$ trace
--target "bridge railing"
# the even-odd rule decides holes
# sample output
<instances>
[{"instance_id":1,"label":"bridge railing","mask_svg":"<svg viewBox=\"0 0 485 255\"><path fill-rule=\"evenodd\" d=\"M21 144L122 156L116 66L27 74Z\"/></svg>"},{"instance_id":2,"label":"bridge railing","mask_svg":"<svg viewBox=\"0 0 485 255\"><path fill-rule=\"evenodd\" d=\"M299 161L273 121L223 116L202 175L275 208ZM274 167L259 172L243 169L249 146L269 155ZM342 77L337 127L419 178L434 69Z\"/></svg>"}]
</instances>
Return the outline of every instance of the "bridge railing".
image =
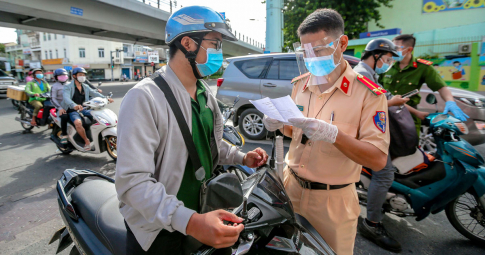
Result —
<instances>
[{"instance_id":1,"label":"bridge railing","mask_svg":"<svg viewBox=\"0 0 485 255\"><path fill-rule=\"evenodd\" d=\"M172 12L177 6L177 1L167 0L136 0L154 8L155 8L172 13ZM250 38L249 36L239 33L237 33L237 31L233 29L233 32L239 41L241 41L258 48L262 49L266 48L264 44L255 40L254 38Z\"/></svg>"}]
</instances>

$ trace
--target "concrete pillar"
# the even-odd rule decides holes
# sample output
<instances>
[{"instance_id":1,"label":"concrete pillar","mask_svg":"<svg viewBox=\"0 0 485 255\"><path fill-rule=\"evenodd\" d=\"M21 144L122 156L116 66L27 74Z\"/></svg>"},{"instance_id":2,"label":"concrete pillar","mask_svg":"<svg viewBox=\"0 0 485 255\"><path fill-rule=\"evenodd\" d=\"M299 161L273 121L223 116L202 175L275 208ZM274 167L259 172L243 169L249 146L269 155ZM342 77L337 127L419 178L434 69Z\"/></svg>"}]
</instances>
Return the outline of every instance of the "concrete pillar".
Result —
<instances>
[{"instance_id":1,"label":"concrete pillar","mask_svg":"<svg viewBox=\"0 0 485 255\"><path fill-rule=\"evenodd\" d=\"M266 47L265 51L274 52L282 52L283 32L283 15L282 11L283 5L283 0L267 0L266 3Z\"/></svg>"}]
</instances>

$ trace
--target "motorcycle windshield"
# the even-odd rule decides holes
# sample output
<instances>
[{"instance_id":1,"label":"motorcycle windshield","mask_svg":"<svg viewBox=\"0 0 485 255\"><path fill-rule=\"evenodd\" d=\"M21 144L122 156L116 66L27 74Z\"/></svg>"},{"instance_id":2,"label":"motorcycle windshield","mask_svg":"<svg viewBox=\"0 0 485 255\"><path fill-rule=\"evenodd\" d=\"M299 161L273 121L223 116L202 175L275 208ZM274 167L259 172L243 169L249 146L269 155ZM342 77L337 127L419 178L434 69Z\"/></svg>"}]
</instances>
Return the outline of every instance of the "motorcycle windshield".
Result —
<instances>
[{"instance_id":1,"label":"motorcycle windshield","mask_svg":"<svg viewBox=\"0 0 485 255\"><path fill-rule=\"evenodd\" d=\"M253 195L257 196L265 201L269 204L275 207L281 208L294 218L294 213L290 199L285 190L283 185L277 176L271 168L267 168L259 182L252 192Z\"/></svg>"}]
</instances>

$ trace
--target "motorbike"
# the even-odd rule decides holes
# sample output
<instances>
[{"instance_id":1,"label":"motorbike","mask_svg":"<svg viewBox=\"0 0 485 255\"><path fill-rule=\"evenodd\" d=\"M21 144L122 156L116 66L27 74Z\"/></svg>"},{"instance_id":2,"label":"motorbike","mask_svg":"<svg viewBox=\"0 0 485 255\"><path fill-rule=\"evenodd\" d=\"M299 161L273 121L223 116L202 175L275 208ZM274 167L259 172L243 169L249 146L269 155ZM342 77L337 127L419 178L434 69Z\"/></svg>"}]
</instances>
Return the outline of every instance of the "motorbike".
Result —
<instances>
[{"instance_id":1,"label":"motorbike","mask_svg":"<svg viewBox=\"0 0 485 255\"><path fill-rule=\"evenodd\" d=\"M108 155L115 161L117 158L117 116L112 110L105 108L109 103L108 98L112 98L112 93L110 92L107 98L96 97L87 102L83 103L84 108L91 111L92 118L81 115L86 134L91 143L91 151L86 151L83 149L84 145L84 141L79 134L78 134L74 125L69 118L67 128L68 144L61 144L61 120L54 109L50 111L50 115L55 124L52 131L50 138L56 145L59 151L63 154L69 154L75 150L95 154L99 154L107 151Z\"/></svg>"},{"instance_id":2,"label":"motorbike","mask_svg":"<svg viewBox=\"0 0 485 255\"><path fill-rule=\"evenodd\" d=\"M331 255L336 254L315 229L304 217L294 213L291 202L284 188L280 173L283 162L283 145L281 137L280 150L276 150L278 162L270 161L270 165L264 165L242 182L235 176L221 168L215 172L216 177L210 181L207 187L211 187L213 192L217 192L217 201L208 201L207 205L213 209L226 209L244 219L245 229L240 235L239 239L230 249L230 254L240 255L245 254L312 254ZM65 227L55 232L49 243L59 240L57 254L74 242L75 246L71 249L71 254L114 254L121 255L126 254L126 229L123 216L119 213L119 205L113 179L93 171L68 169L63 174L57 184L58 205ZM184 251L184 253L202 255L217 254L217 249L199 244L194 251ZM275 150L273 145L273 155Z\"/></svg>"},{"instance_id":3,"label":"motorbike","mask_svg":"<svg viewBox=\"0 0 485 255\"><path fill-rule=\"evenodd\" d=\"M53 119L49 116L49 112L53 110L55 111L55 108L50 101L50 92L46 93L43 93L38 96L41 98L47 98L43 103L43 108L40 109L36 117L36 122L38 129L42 126L47 126L52 127ZM33 106L28 103L28 101L18 101L18 110L21 117L15 117L15 120L20 122L21 126L27 131L31 131L35 126L32 126L31 123L32 118L34 109Z\"/></svg>"},{"instance_id":4,"label":"motorbike","mask_svg":"<svg viewBox=\"0 0 485 255\"><path fill-rule=\"evenodd\" d=\"M484 160L477 150L466 141L459 137L468 133L467 125L450 115L439 113L432 113L425 119L429 128L429 134L432 134L437 147L436 153L432 155L435 159L417 169L404 174L400 172L395 174L395 179L388 193L383 208L384 212L403 217L416 217L417 222L432 214L438 213L444 210L449 221L456 230L469 239L482 245L485 244L485 175ZM362 205L367 205L367 192L372 176L369 170L363 167L360 181L356 183L359 200ZM431 104L436 104L436 98L432 95L428 95L426 101ZM416 165L408 160L407 164Z\"/></svg>"}]
</instances>

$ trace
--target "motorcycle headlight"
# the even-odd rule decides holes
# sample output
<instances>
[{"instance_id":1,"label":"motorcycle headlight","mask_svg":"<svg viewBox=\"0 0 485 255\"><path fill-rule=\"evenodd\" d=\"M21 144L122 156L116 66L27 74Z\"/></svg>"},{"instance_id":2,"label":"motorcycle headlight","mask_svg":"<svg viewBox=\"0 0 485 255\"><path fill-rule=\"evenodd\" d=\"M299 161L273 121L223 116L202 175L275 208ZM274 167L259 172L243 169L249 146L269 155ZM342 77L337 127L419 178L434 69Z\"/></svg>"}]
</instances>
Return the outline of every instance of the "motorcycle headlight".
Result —
<instances>
[{"instance_id":1,"label":"motorcycle headlight","mask_svg":"<svg viewBox=\"0 0 485 255\"><path fill-rule=\"evenodd\" d=\"M461 122L456 122L454 123L455 127L457 127L460 131L461 133L465 134L465 135L469 133L468 127L467 127L465 123Z\"/></svg>"},{"instance_id":2,"label":"motorcycle headlight","mask_svg":"<svg viewBox=\"0 0 485 255\"><path fill-rule=\"evenodd\" d=\"M485 99L474 98L456 97L455 96L455 100L459 101L469 106L471 106L479 108L483 108L485 104Z\"/></svg>"},{"instance_id":3,"label":"motorcycle headlight","mask_svg":"<svg viewBox=\"0 0 485 255\"><path fill-rule=\"evenodd\" d=\"M109 126L110 124L110 122L105 119L101 117L97 116L96 119L98 122L104 124L105 126Z\"/></svg>"}]
</instances>

